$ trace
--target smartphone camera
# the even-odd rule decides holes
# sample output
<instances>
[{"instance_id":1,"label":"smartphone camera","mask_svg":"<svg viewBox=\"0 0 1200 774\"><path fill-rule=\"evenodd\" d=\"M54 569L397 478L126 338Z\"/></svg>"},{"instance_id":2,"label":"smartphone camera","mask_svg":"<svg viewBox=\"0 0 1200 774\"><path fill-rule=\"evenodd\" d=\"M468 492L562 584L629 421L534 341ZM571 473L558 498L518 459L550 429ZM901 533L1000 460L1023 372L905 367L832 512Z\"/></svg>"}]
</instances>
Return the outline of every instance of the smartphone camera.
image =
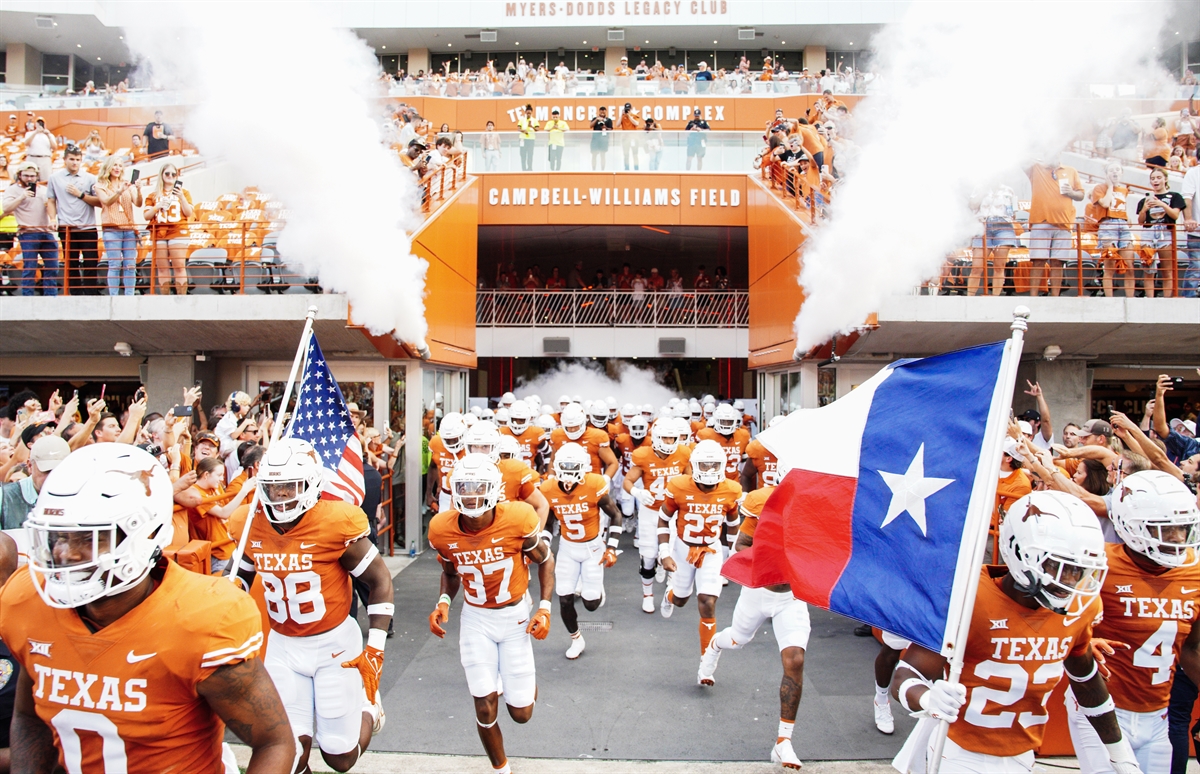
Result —
<instances>
[{"instance_id":1,"label":"smartphone camera","mask_svg":"<svg viewBox=\"0 0 1200 774\"><path fill-rule=\"evenodd\" d=\"M1172 377L1172 382L1174 386L1181 386L1184 381L1183 377L1177 377Z\"/></svg>"}]
</instances>

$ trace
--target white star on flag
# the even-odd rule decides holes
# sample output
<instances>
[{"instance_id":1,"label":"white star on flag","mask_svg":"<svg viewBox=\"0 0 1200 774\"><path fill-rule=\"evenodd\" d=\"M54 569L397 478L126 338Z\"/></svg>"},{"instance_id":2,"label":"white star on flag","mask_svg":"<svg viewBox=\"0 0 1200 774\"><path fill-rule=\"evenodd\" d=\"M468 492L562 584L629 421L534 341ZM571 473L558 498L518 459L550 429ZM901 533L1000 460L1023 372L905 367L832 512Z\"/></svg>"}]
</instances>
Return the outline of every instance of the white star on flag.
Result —
<instances>
[{"instance_id":1,"label":"white star on flag","mask_svg":"<svg viewBox=\"0 0 1200 774\"><path fill-rule=\"evenodd\" d=\"M880 470L878 472L892 492L892 496L884 522L880 525L881 529L907 511L924 536L928 537L925 510L925 500L954 481L953 479L926 477L924 473L924 443L918 449L915 456L904 474L891 473Z\"/></svg>"}]
</instances>

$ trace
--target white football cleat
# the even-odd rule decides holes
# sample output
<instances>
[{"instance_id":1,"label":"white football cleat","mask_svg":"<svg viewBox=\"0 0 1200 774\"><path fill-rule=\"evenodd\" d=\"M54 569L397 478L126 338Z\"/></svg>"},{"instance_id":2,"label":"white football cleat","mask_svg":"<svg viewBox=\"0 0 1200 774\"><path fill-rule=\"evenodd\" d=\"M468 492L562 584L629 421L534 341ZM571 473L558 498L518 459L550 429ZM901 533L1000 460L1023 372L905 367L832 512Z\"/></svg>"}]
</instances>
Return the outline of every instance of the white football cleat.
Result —
<instances>
[{"instance_id":1,"label":"white football cleat","mask_svg":"<svg viewBox=\"0 0 1200 774\"><path fill-rule=\"evenodd\" d=\"M653 595L644 595L643 597L642 608L645 613L653 614L655 607Z\"/></svg>"},{"instance_id":2,"label":"white football cleat","mask_svg":"<svg viewBox=\"0 0 1200 774\"><path fill-rule=\"evenodd\" d=\"M571 644L565 654L566 658L572 660L576 659L584 652L585 644L583 637L579 635L571 637Z\"/></svg>"},{"instance_id":3,"label":"white football cleat","mask_svg":"<svg viewBox=\"0 0 1200 774\"><path fill-rule=\"evenodd\" d=\"M711 641L700 660L698 675L698 684L704 686L713 686L715 683L715 672L722 652Z\"/></svg>"},{"instance_id":4,"label":"white football cleat","mask_svg":"<svg viewBox=\"0 0 1200 774\"><path fill-rule=\"evenodd\" d=\"M669 592L664 595L660 607L660 612L663 617L669 619L673 612L675 605L672 603L670 594Z\"/></svg>"},{"instance_id":5,"label":"white football cleat","mask_svg":"<svg viewBox=\"0 0 1200 774\"><path fill-rule=\"evenodd\" d=\"M660 584L665 582L666 578L666 574L665 567L664 569L660 563L657 567L655 577L655 581Z\"/></svg>"},{"instance_id":6,"label":"white football cleat","mask_svg":"<svg viewBox=\"0 0 1200 774\"><path fill-rule=\"evenodd\" d=\"M873 699L875 722L877 729L881 732L889 735L894 733L894 721L890 705L890 700L886 703L882 705Z\"/></svg>"},{"instance_id":7,"label":"white football cleat","mask_svg":"<svg viewBox=\"0 0 1200 774\"><path fill-rule=\"evenodd\" d=\"M795 753L790 740L785 739L776 744L771 753L770 759L771 763L780 764L786 769L798 770L802 768L802 764Z\"/></svg>"}]
</instances>

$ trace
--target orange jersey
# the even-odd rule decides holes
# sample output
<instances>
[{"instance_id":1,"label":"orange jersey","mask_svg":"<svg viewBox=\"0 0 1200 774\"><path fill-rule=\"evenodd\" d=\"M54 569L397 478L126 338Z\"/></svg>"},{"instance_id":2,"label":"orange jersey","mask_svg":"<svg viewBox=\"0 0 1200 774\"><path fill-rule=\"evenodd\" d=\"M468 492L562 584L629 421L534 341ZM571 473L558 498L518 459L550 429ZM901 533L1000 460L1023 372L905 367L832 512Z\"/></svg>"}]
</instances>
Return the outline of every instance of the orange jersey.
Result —
<instances>
[{"instance_id":1,"label":"orange jersey","mask_svg":"<svg viewBox=\"0 0 1200 774\"><path fill-rule=\"evenodd\" d=\"M739 426L731 436L724 436L711 427L701 431L697 437L697 441L708 440L714 440L725 450L727 461L725 469L727 478L736 481L740 479L741 465L751 440L749 431Z\"/></svg>"},{"instance_id":2,"label":"orange jersey","mask_svg":"<svg viewBox=\"0 0 1200 774\"><path fill-rule=\"evenodd\" d=\"M742 494L741 485L726 478L707 492L700 489L691 476L679 475L670 479L667 484L667 490L662 510L667 517L677 514L676 529L678 537L688 545L715 544L722 533L722 523L736 516Z\"/></svg>"},{"instance_id":3,"label":"orange jersey","mask_svg":"<svg viewBox=\"0 0 1200 774\"><path fill-rule=\"evenodd\" d=\"M465 532L460 523L460 514L452 509L436 514L430 522L427 533L430 546L438 553L440 561L454 567L462 580L465 602L475 607L490 608L506 607L522 599L528 586L529 576L522 552L525 541L539 532L539 520L532 506L518 502L497 504L492 523L478 532Z\"/></svg>"},{"instance_id":4,"label":"orange jersey","mask_svg":"<svg viewBox=\"0 0 1200 774\"><path fill-rule=\"evenodd\" d=\"M1200 612L1196 594L1200 589L1200 566L1173 568L1156 575L1139 568L1129 556L1123 544L1108 544L1108 572L1102 592L1103 618L1097 622L1094 632L1096 637L1128 643L1130 649L1119 649L1106 660L1113 675L1106 681L1116 707L1133 712L1156 712L1167 708L1178 654Z\"/></svg>"},{"instance_id":5,"label":"orange jersey","mask_svg":"<svg viewBox=\"0 0 1200 774\"><path fill-rule=\"evenodd\" d=\"M656 497L653 508L661 508L666 495L668 481L675 476L683 475L687 471L690 458L690 449L681 446L665 459L658 456L649 443L634 450L631 457L633 465L639 468L642 474L642 487Z\"/></svg>"},{"instance_id":6,"label":"orange jersey","mask_svg":"<svg viewBox=\"0 0 1200 774\"><path fill-rule=\"evenodd\" d=\"M589 424L580 438L573 441L584 447L588 452L591 459L592 472L603 474L605 467L599 457L599 449L604 448L612 448L608 433ZM567 436L564 429L560 427L553 430L550 437L551 452L556 452L564 443L573 442Z\"/></svg>"},{"instance_id":7,"label":"orange jersey","mask_svg":"<svg viewBox=\"0 0 1200 774\"><path fill-rule=\"evenodd\" d=\"M706 419L695 420L690 422L691 433L693 437L698 437L700 432L710 427L709 426Z\"/></svg>"},{"instance_id":8,"label":"orange jersey","mask_svg":"<svg viewBox=\"0 0 1200 774\"><path fill-rule=\"evenodd\" d=\"M777 468L777 458L757 438L750 441L745 450L746 455L751 461L757 472L757 487L761 488L767 486L772 487L778 484L776 472Z\"/></svg>"},{"instance_id":9,"label":"orange jersey","mask_svg":"<svg viewBox=\"0 0 1200 774\"><path fill-rule=\"evenodd\" d=\"M41 599L28 572L17 572L0 593L0 635L31 679L35 713L53 733L55 745L60 752L59 765L69 771L192 772L223 774L222 753L224 725L196 688L220 666L254 658L263 645L263 632L254 602L225 579L194 574L163 560L153 572L159 585L142 603L113 623L93 634L74 610L49 608Z\"/></svg>"},{"instance_id":10,"label":"orange jersey","mask_svg":"<svg viewBox=\"0 0 1200 774\"><path fill-rule=\"evenodd\" d=\"M531 465L538 451L546 439L546 431L541 427L530 425L522 434L516 435L506 426L499 427L499 433L513 437L521 447L521 458L527 465Z\"/></svg>"},{"instance_id":11,"label":"orange jersey","mask_svg":"<svg viewBox=\"0 0 1200 774\"><path fill-rule=\"evenodd\" d=\"M234 544L227 529L226 521L216 516L209 516L209 511L216 505L228 501L225 491L219 487L215 490L205 490L194 486L190 487L202 496L201 502L194 508L186 509L189 523L189 539L210 541L212 558L222 560L230 558Z\"/></svg>"},{"instance_id":12,"label":"orange jersey","mask_svg":"<svg viewBox=\"0 0 1200 774\"><path fill-rule=\"evenodd\" d=\"M1002 476L999 480L996 492L996 502L992 520L992 529L998 529L1002 513L1005 513L1014 502L1032 491L1032 484L1028 474L1023 470L1019 469L1012 472L1007 476Z\"/></svg>"},{"instance_id":13,"label":"orange jersey","mask_svg":"<svg viewBox=\"0 0 1200 774\"><path fill-rule=\"evenodd\" d=\"M541 490L562 526L561 538L570 542L584 543L594 540L599 533L601 512L598 503L609 491L609 486L603 475L588 472L581 483L568 493L564 491L558 479L551 477L541 484Z\"/></svg>"},{"instance_id":14,"label":"orange jersey","mask_svg":"<svg viewBox=\"0 0 1200 774\"><path fill-rule=\"evenodd\" d=\"M319 500L290 531L281 535L261 513L252 520L244 559L252 564L262 580L272 629L286 636L309 636L325 632L342 623L349 615L352 593L351 576L339 561L347 546L370 532L366 515L361 508L339 500Z\"/></svg>"},{"instance_id":15,"label":"orange jersey","mask_svg":"<svg viewBox=\"0 0 1200 774\"><path fill-rule=\"evenodd\" d=\"M627 434L628 430L619 418L618 419L608 424L606 430L608 433L611 441L615 443L616 438L623 434Z\"/></svg>"},{"instance_id":16,"label":"orange jersey","mask_svg":"<svg viewBox=\"0 0 1200 774\"><path fill-rule=\"evenodd\" d=\"M769 485L755 490L745 495L740 507L742 520L738 531L753 539L760 515L766 503L776 487Z\"/></svg>"},{"instance_id":17,"label":"orange jersey","mask_svg":"<svg viewBox=\"0 0 1200 774\"><path fill-rule=\"evenodd\" d=\"M442 492L449 494L449 478L455 464L461 458L463 453L454 454L448 451L439 435L434 435L429 442L429 451L431 456L432 464L436 466L439 472L439 485Z\"/></svg>"},{"instance_id":18,"label":"orange jersey","mask_svg":"<svg viewBox=\"0 0 1200 774\"><path fill-rule=\"evenodd\" d=\"M539 474L531 468L524 461L516 459L502 459L496 464L503 477L503 488L502 501L514 502L526 500L537 489L540 479Z\"/></svg>"},{"instance_id":19,"label":"orange jersey","mask_svg":"<svg viewBox=\"0 0 1200 774\"><path fill-rule=\"evenodd\" d=\"M967 644L961 681L969 693L957 721L949 725L949 738L966 750L1001 757L1020 755L1041 746L1048 717L1045 703L1064 673L1063 660L1069 655L1079 656L1090 651L1093 620L1100 614L1100 600L1096 600L1079 616L1067 617L1043 608L1029 609L1009 597L999 586L1006 569L994 568L999 577L993 577L986 566L978 588Z\"/></svg>"},{"instance_id":20,"label":"orange jersey","mask_svg":"<svg viewBox=\"0 0 1200 774\"><path fill-rule=\"evenodd\" d=\"M170 203L166 208L156 213L150 225L155 239L162 240L181 238L185 236L188 219L181 206L181 200L185 200L190 205L192 201L190 193L187 189L182 189L179 195L169 194L165 196L157 192L149 193L145 199L145 207L150 208L155 207L161 197Z\"/></svg>"}]
</instances>

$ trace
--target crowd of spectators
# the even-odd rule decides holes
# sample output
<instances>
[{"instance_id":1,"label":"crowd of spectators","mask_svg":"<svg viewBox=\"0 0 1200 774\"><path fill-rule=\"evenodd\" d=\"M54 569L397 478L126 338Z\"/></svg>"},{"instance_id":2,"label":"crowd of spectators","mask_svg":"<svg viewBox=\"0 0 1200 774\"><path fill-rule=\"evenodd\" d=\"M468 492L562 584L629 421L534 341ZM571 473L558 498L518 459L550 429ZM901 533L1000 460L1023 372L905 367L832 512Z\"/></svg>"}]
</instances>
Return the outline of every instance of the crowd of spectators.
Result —
<instances>
[{"instance_id":1,"label":"crowd of spectators","mask_svg":"<svg viewBox=\"0 0 1200 774\"><path fill-rule=\"evenodd\" d=\"M1176 115L1164 114L1139 119L1134 117L1130 109L1125 109L1120 116L1101 121L1091 147L1095 154L1107 158L1114 158L1129 163L1143 164L1150 167L1164 167L1172 171L1182 173L1197 165L1197 138L1200 131L1200 117L1189 99L1189 107L1182 108Z\"/></svg>"},{"instance_id":2,"label":"crowd of spectators","mask_svg":"<svg viewBox=\"0 0 1200 774\"><path fill-rule=\"evenodd\" d=\"M477 70L454 71L448 61L439 71L381 73L380 81L392 95L464 97L525 96L615 96L695 94L725 95L774 93L817 94L827 91L837 94L866 94L874 76L861 70L840 66L835 69L788 71L783 62L765 56L760 68L753 67L747 57L742 56L737 67L711 69L706 61L699 61L694 70L682 65L663 66L662 61L642 59L633 67L628 57L622 57L618 66L610 72L568 67L562 59L553 67L545 61L533 66L523 58L508 62L501 68L492 60Z\"/></svg>"},{"instance_id":3,"label":"crowd of spectators","mask_svg":"<svg viewBox=\"0 0 1200 774\"><path fill-rule=\"evenodd\" d=\"M766 146L756 159L756 165L773 186L804 205L813 220L825 217L835 188L839 181L852 171L859 149L854 140L856 125L848 106L827 90L802 117L788 118L782 109L777 109L772 120L767 123L764 138Z\"/></svg>"},{"instance_id":4,"label":"crowd of spectators","mask_svg":"<svg viewBox=\"0 0 1200 774\"><path fill-rule=\"evenodd\" d=\"M656 267L633 269L630 263L624 263L620 270L607 272L602 267L589 274L585 269L585 262L580 260L564 275L558 266L551 267L545 274L540 264L531 264L521 273L512 262L498 264L493 288L499 290L627 290L635 294L670 293L681 293L687 290L730 290L728 273L725 266L716 266L711 275L703 264L696 266L694 275L685 278L679 269L671 268L664 274ZM489 287L481 277L479 287L483 289Z\"/></svg>"}]
</instances>

